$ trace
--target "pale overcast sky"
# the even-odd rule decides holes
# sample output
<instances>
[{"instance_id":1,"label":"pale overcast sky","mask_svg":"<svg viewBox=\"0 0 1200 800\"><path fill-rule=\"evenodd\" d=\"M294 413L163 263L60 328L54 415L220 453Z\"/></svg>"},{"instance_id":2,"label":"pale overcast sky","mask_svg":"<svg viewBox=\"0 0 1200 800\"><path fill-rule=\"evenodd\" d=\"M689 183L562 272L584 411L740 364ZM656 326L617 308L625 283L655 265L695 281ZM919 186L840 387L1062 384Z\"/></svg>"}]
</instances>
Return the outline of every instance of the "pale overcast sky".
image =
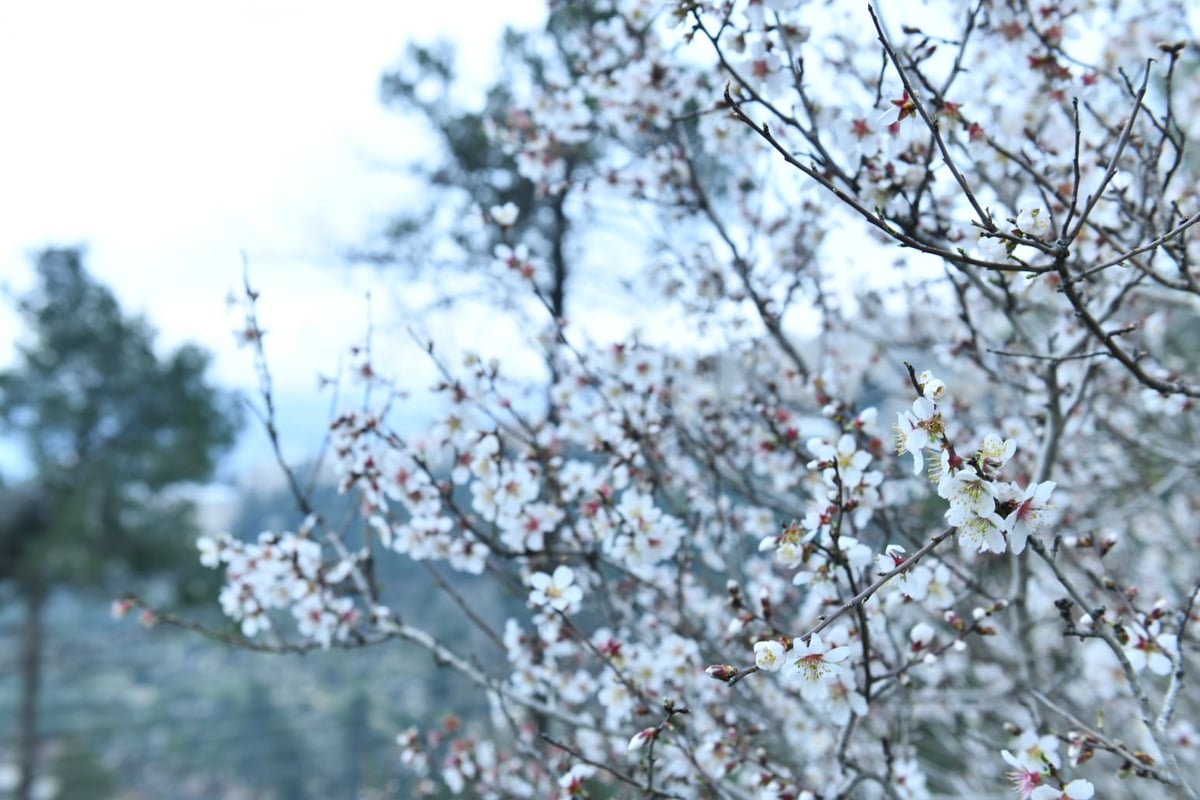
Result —
<instances>
[{"instance_id":1,"label":"pale overcast sky","mask_svg":"<svg viewBox=\"0 0 1200 800\"><path fill-rule=\"evenodd\" d=\"M192 340L216 351L218 378L228 385L249 389L254 384L249 355L232 344L237 317L226 310L223 299L241 280L242 251L249 259L253 284L260 289L273 366L285 407L285 424L318 426L326 403L315 395L315 374L333 368L344 347L362 332L364 279L339 268L341 248L361 241L388 212L401 207L412 188L381 166L432 151L407 124L379 104L380 72L399 62L407 41L447 36L459 41L463 70L485 84L495 66L495 44L505 23L527 28L541 22L543 4L536 0L428 2L239 2L167 3L151 0L100 3L77 1L0 4L0 283L18 291L31 283L30 256L46 244L87 244L90 272L113 287L126 309L146 313L167 345ZM8 362L18 327L6 303L0 313L0 364Z\"/></svg>"}]
</instances>

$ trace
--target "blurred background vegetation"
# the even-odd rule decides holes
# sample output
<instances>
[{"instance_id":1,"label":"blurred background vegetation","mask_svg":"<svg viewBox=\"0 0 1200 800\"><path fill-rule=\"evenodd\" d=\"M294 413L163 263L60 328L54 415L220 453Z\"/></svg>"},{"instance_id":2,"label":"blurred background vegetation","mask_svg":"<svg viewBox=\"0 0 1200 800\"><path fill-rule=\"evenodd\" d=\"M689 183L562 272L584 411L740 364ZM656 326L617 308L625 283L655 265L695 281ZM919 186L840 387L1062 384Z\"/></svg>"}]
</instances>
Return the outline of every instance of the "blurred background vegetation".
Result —
<instances>
[{"instance_id":1,"label":"blurred background vegetation","mask_svg":"<svg viewBox=\"0 0 1200 800\"><path fill-rule=\"evenodd\" d=\"M233 499L204 487L220 456L233 441L240 421L238 400L209 384L207 354L193 345L159 354L148 321L124 315L110 291L89 277L78 249L49 249L37 256L37 287L16 301L26 327L14 366L0 374L0 425L6 438L21 445L29 473L0 483L0 795L21 798L284 798L404 796L408 778L397 769L394 735L412 724L437 725L445 715L480 718L479 695L464 691L427 656L414 656L395 648L276 657L240 652L187 631L115 621L111 601L130 590L221 631L229 628L215 608L219 574L199 567L194 544L198 531L220 525L245 536L299 525L295 500L277 480L249 481ZM378 574L396 608L422 609L422 621L445 636L472 639L459 614L423 567L388 558ZM354 510L328 486L312 499L320 508ZM469 600L484 586L467 580L457 588ZM494 599L475 598L482 607L497 609Z\"/></svg>"},{"instance_id":2,"label":"blurred background vegetation","mask_svg":"<svg viewBox=\"0 0 1200 800\"><path fill-rule=\"evenodd\" d=\"M277 470L243 477L237 486L215 493L208 481L243 425L242 401L210 382L208 353L192 344L164 353L149 320L124 314L112 292L88 274L82 248L51 246L35 257L36 287L11 301L24 321L15 363L0 373L0 437L18 447L27 468L18 475L0 474L0 798L363 798L408 796L412 778L401 770L395 736L410 726L482 725L488 713L482 697L426 655L396 646L280 657L240 651L185 630L113 620L112 601L130 591L218 631L231 629L216 606L220 574L198 566L196 535L223 529L249 539L262 530L294 530L302 519ZM556 316L564 314L573 253L564 195L542 196L517 173L514 158L487 145L483 126L504 121L516 75L529 84L543 83L570 59L560 48L545 53L511 31L502 44L506 78L492 86L479 110L457 100L454 49L446 43L411 47L402 63L381 77L381 100L391 108L422 121L444 154L441 163L412 166L430 190L428 207L396 215L376 239L351 252L351 261L377 264L383 280L402 285L438 269L480 270L493 245L455 240L454 221L495 203L515 202L520 234L553 265L544 290ZM486 664L497 644L473 628L438 582L443 581L499 630L507 612L523 604L483 578L435 574L428 566L386 557L375 566L386 601L441 638L454 639ZM353 520L354 505L318 480L312 505ZM560 42L564 27L582 22L559 13L546 23L550 41ZM583 167L593 155L581 147L571 164Z\"/></svg>"}]
</instances>

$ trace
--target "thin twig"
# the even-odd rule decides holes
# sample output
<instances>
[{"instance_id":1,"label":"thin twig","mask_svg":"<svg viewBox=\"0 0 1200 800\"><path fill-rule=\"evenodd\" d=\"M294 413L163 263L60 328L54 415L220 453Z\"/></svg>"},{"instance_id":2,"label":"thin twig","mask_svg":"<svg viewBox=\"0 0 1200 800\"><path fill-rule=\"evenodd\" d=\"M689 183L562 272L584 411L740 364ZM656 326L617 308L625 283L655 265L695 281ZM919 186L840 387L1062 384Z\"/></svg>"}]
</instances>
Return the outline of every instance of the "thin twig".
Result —
<instances>
[{"instance_id":1,"label":"thin twig","mask_svg":"<svg viewBox=\"0 0 1200 800\"><path fill-rule=\"evenodd\" d=\"M1170 769L1170 773L1162 778L1162 782L1182 789L1191 800L1200 800L1199 796L1184 777L1170 742L1164 734L1157 729L1148 696L1137 674L1125 653L1124 649L1113 632L1103 620L1097 619L1093 629L1097 638L1103 640L1119 663L1127 685L1138 709L1140 718ZM1074 582L1063 570L1052 553L1048 550L1038 536L1034 535L1029 537L1029 545L1054 574L1059 584L1080 608L1088 608L1089 604L1079 591Z\"/></svg>"},{"instance_id":2,"label":"thin twig","mask_svg":"<svg viewBox=\"0 0 1200 800\"><path fill-rule=\"evenodd\" d=\"M1041 704L1067 721L1085 735L1093 739L1111 752L1121 756L1131 763L1137 765L1138 770L1145 772L1147 776L1161 783L1171 784L1171 781L1152 766L1148 764L1121 742L1112 739L1084 722L1078 717L1053 701L1040 691L1031 688L1028 692Z\"/></svg>"},{"instance_id":3,"label":"thin twig","mask_svg":"<svg viewBox=\"0 0 1200 800\"><path fill-rule=\"evenodd\" d=\"M996 271L1029 274L1041 274L1054 271L1054 265L1026 265L1001 263L974 258L959 250L953 251L925 243L894 228L881 215L871 211L811 166L800 161L775 138L767 125L754 122L732 96L731 90L727 85L725 93L725 100L734 116L749 127L782 156L785 161L831 193L841 202L856 212L867 222L903 246L942 258L952 263L973 265ZM1021 244L1034 244L1032 240L1022 240ZM1003 238L1002 231L991 234Z\"/></svg>"},{"instance_id":4,"label":"thin twig","mask_svg":"<svg viewBox=\"0 0 1200 800\"><path fill-rule=\"evenodd\" d=\"M946 539L953 535L957 529L952 527L937 534L911 555L891 570L880 574L876 580L845 602L833 613L823 616L818 624L798 639L808 641L814 635L819 633L845 614L859 607L890 580L913 566L931 552ZM756 665L738 671L725 682L730 685L734 685L748 675L760 671Z\"/></svg>"},{"instance_id":5,"label":"thin twig","mask_svg":"<svg viewBox=\"0 0 1200 800\"><path fill-rule=\"evenodd\" d=\"M1142 82L1136 94L1133 108L1119 138L1114 152L1099 186L1089 197L1082 212L1066 236L1065 246L1076 239L1111 181L1118 171L1118 163L1129 141L1149 83L1150 69L1153 59L1149 59L1146 65Z\"/></svg>"},{"instance_id":6,"label":"thin twig","mask_svg":"<svg viewBox=\"0 0 1200 800\"><path fill-rule=\"evenodd\" d=\"M1117 265L1143 253L1156 249L1170 240L1180 235L1186 230L1200 222L1200 212L1197 212L1170 230L1162 234L1151 241L1125 252L1120 255L1087 269L1080 274L1079 278L1087 278L1101 271Z\"/></svg>"},{"instance_id":7,"label":"thin twig","mask_svg":"<svg viewBox=\"0 0 1200 800\"><path fill-rule=\"evenodd\" d=\"M942 156L943 161L951 172L967 200L975 211L982 227L991 233L997 229L991 216L979 202L965 177L958 168L942 137L938 126L920 99L906 71L883 29L873 6L867 6L880 42L898 73L909 99L930 132Z\"/></svg>"}]
</instances>

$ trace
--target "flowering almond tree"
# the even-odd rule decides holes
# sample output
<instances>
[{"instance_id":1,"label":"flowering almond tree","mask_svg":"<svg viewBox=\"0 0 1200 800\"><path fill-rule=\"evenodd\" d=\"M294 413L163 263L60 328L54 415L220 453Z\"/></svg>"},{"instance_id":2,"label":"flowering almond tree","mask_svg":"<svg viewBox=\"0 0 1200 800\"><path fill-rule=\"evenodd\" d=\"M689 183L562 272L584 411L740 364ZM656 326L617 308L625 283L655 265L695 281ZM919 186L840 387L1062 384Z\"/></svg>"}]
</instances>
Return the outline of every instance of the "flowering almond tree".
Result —
<instances>
[{"instance_id":1,"label":"flowering almond tree","mask_svg":"<svg viewBox=\"0 0 1200 800\"><path fill-rule=\"evenodd\" d=\"M330 427L343 490L361 498L367 530L341 530L314 508L301 530L202 539L202 560L227 576L219 601L247 646L287 651L403 640L471 679L491 701L493 721L446 736L415 729L399 733L401 758L430 788L487 797L857 798L994 797L1194 797L1200 787L1196 627L1200 548L1196 399L1200 394L1200 282L1197 56L1184 2L1034 4L988 0L896 4L599 0L559 41L569 58L488 134L548 196L570 189L576 229L617 208L649 235L636 285L656 317L678 320L676 338L589 342L559 317L539 339L556 369L548 407L531 410L502 362L428 354L441 368L442 419L423 436L400 434L399 365L376 363L356 348L369 401L338 416ZM526 598L526 611L492 631L493 651L468 651L413 622L418 610L388 607L369 566L382 558L412 558L480 577ZM535 247L513 240L496 251L494 283L538 301L547 265ZM586 141L598 156L586 174L565 169L562 155ZM511 227L513 209L492 208L480 217ZM615 269L602 243L586 268ZM463 601L463 614L484 627L487 615Z\"/></svg>"}]
</instances>

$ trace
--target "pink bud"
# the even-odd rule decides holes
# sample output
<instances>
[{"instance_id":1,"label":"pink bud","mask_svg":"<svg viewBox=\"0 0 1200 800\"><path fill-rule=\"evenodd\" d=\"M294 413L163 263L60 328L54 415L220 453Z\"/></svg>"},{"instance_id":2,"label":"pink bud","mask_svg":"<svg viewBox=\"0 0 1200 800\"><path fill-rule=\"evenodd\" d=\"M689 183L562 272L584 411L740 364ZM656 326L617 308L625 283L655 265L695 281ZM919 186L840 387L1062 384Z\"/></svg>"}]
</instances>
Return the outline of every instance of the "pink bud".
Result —
<instances>
[{"instance_id":1,"label":"pink bud","mask_svg":"<svg viewBox=\"0 0 1200 800\"><path fill-rule=\"evenodd\" d=\"M718 665L709 665L704 672L712 678L724 682L731 680L737 672L736 668L730 665Z\"/></svg>"},{"instance_id":2,"label":"pink bud","mask_svg":"<svg viewBox=\"0 0 1200 800\"><path fill-rule=\"evenodd\" d=\"M650 727L642 730L635 734L630 741L627 750L632 751L644 747L658 735L658 728L654 727Z\"/></svg>"}]
</instances>

